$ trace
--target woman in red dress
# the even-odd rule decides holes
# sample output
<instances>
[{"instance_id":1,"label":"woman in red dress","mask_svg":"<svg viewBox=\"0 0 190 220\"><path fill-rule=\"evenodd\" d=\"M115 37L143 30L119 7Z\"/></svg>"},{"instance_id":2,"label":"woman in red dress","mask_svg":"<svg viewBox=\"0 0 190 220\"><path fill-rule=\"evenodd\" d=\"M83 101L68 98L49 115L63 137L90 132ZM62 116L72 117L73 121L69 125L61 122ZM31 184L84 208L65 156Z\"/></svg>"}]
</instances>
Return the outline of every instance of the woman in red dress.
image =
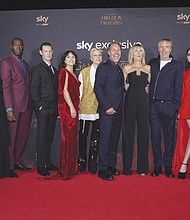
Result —
<instances>
[{"instance_id":1,"label":"woman in red dress","mask_svg":"<svg viewBox=\"0 0 190 220\"><path fill-rule=\"evenodd\" d=\"M58 87L58 109L60 118L61 126L61 134L60 153L60 157L58 169L58 174L65 180L71 179L73 177L77 174L77 157L78 135L78 117L79 95L79 89L80 83L77 78L75 74L77 63L77 56L74 51L66 51L62 57L59 67L60 71L59 70Z\"/></svg>"},{"instance_id":2,"label":"woman in red dress","mask_svg":"<svg viewBox=\"0 0 190 220\"><path fill-rule=\"evenodd\" d=\"M179 110L178 119L177 138L176 147L173 160L173 167L174 171L179 171L178 176L179 179L185 179L186 177L186 172L190 170L188 170L188 161L190 157L190 48L188 48L186 52L186 66L184 71L183 80L183 89L182 98L181 102L182 102L181 106Z\"/></svg>"}]
</instances>

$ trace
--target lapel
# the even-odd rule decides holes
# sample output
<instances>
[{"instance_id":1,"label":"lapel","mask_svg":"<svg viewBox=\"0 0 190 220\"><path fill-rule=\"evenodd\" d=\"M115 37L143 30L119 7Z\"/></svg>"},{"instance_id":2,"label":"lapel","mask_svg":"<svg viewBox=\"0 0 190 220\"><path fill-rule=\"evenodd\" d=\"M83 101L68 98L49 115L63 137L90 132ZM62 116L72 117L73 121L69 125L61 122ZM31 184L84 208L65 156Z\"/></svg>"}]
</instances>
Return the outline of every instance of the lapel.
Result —
<instances>
[{"instance_id":1,"label":"lapel","mask_svg":"<svg viewBox=\"0 0 190 220\"><path fill-rule=\"evenodd\" d=\"M114 64L111 60L109 60L111 68L112 68L114 73L118 79L119 81L124 82L123 74L121 69L118 65Z\"/></svg>"},{"instance_id":2,"label":"lapel","mask_svg":"<svg viewBox=\"0 0 190 220\"><path fill-rule=\"evenodd\" d=\"M53 79L55 75L53 73L50 66L49 66L43 61L42 60L41 64L43 68L44 68L47 73L49 73L49 74Z\"/></svg>"},{"instance_id":3,"label":"lapel","mask_svg":"<svg viewBox=\"0 0 190 220\"><path fill-rule=\"evenodd\" d=\"M13 70L13 74L15 71L19 73L20 73L20 74L23 79L25 78L29 79L29 73L28 68L26 64L26 61L23 60L24 65L25 69L25 73L24 70L21 65L21 64L17 58L12 54L11 53L10 60L10 64L11 64L14 71ZM17 69L17 70L18 71L14 70L14 64Z\"/></svg>"},{"instance_id":4,"label":"lapel","mask_svg":"<svg viewBox=\"0 0 190 220\"><path fill-rule=\"evenodd\" d=\"M124 77L123 72L120 66L118 64L117 68L118 66L118 71L119 73L118 74L122 82L124 82Z\"/></svg>"}]
</instances>

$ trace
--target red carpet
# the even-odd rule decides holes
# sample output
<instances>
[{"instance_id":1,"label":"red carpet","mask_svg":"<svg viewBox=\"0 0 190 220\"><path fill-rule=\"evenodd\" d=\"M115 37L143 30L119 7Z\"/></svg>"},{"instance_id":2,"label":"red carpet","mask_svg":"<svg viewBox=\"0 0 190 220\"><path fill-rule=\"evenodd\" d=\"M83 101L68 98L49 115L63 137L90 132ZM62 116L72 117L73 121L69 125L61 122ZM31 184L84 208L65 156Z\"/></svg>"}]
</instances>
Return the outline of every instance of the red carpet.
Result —
<instances>
[{"instance_id":1,"label":"red carpet","mask_svg":"<svg viewBox=\"0 0 190 220\"><path fill-rule=\"evenodd\" d=\"M158 220L190 220L190 174L188 179L184 180L179 180L176 178L170 179L162 175L158 177L142 176L135 174L132 176L127 176L121 175L115 178L115 181L111 182L104 181L87 172L79 175L73 179L68 181L56 180L44 180L40 178L35 171L29 173L18 171L19 177L18 179L5 178L0 180L0 220L88 220Z\"/></svg>"}]
</instances>

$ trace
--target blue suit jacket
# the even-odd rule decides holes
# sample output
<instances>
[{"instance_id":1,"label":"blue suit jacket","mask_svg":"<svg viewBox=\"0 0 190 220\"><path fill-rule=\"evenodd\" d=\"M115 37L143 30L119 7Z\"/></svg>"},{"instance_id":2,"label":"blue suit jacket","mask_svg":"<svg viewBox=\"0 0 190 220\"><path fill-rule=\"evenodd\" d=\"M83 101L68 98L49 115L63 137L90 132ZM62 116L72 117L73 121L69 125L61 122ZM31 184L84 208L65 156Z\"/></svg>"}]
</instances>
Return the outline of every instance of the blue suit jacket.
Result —
<instances>
[{"instance_id":1,"label":"blue suit jacket","mask_svg":"<svg viewBox=\"0 0 190 220\"><path fill-rule=\"evenodd\" d=\"M172 61L168 63L160 70L160 59L158 58L154 58L148 63L151 67L151 77L150 86L149 97L151 102L154 99L162 100L171 101L174 103L176 110L179 108L182 94L182 90L183 72L183 68L182 64L178 61L172 59Z\"/></svg>"},{"instance_id":2,"label":"blue suit jacket","mask_svg":"<svg viewBox=\"0 0 190 220\"><path fill-rule=\"evenodd\" d=\"M94 90L98 100L99 104L99 112L101 111L105 111L112 107L117 111L121 110L123 102L124 86L124 76L121 68L110 60L107 60L107 61L99 65L96 72L96 76Z\"/></svg>"}]
</instances>

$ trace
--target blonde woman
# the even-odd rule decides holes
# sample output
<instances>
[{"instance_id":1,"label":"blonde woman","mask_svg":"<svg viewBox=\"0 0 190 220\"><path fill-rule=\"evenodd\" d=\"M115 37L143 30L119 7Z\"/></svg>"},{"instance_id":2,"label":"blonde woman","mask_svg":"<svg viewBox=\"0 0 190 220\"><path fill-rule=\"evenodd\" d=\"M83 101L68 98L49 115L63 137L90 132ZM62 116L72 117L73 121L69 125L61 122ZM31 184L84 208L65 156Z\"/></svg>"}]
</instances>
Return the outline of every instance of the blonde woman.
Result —
<instances>
[{"instance_id":1,"label":"blonde woman","mask_svg":"<svg viewBox=\"0 0 190 220\"><path fill-rule=\"evenodd\" d=\"M143 46L140 44L136 44L130 48L128 56L128 64L123 67L123 71L125 79L126 85L125 87L127 91L125 96L124 107L124 118L123 157L123 162L124 168L123 173L126 175L131 175L133 174L131 170L133 159L135 127L137 123L137 173L145 176L148 172L149 167L148 164L148 116L147 99L147 95L146 88L150 81L150 66L145 64L145 52Z\"/></svg>"}]
</instances>

